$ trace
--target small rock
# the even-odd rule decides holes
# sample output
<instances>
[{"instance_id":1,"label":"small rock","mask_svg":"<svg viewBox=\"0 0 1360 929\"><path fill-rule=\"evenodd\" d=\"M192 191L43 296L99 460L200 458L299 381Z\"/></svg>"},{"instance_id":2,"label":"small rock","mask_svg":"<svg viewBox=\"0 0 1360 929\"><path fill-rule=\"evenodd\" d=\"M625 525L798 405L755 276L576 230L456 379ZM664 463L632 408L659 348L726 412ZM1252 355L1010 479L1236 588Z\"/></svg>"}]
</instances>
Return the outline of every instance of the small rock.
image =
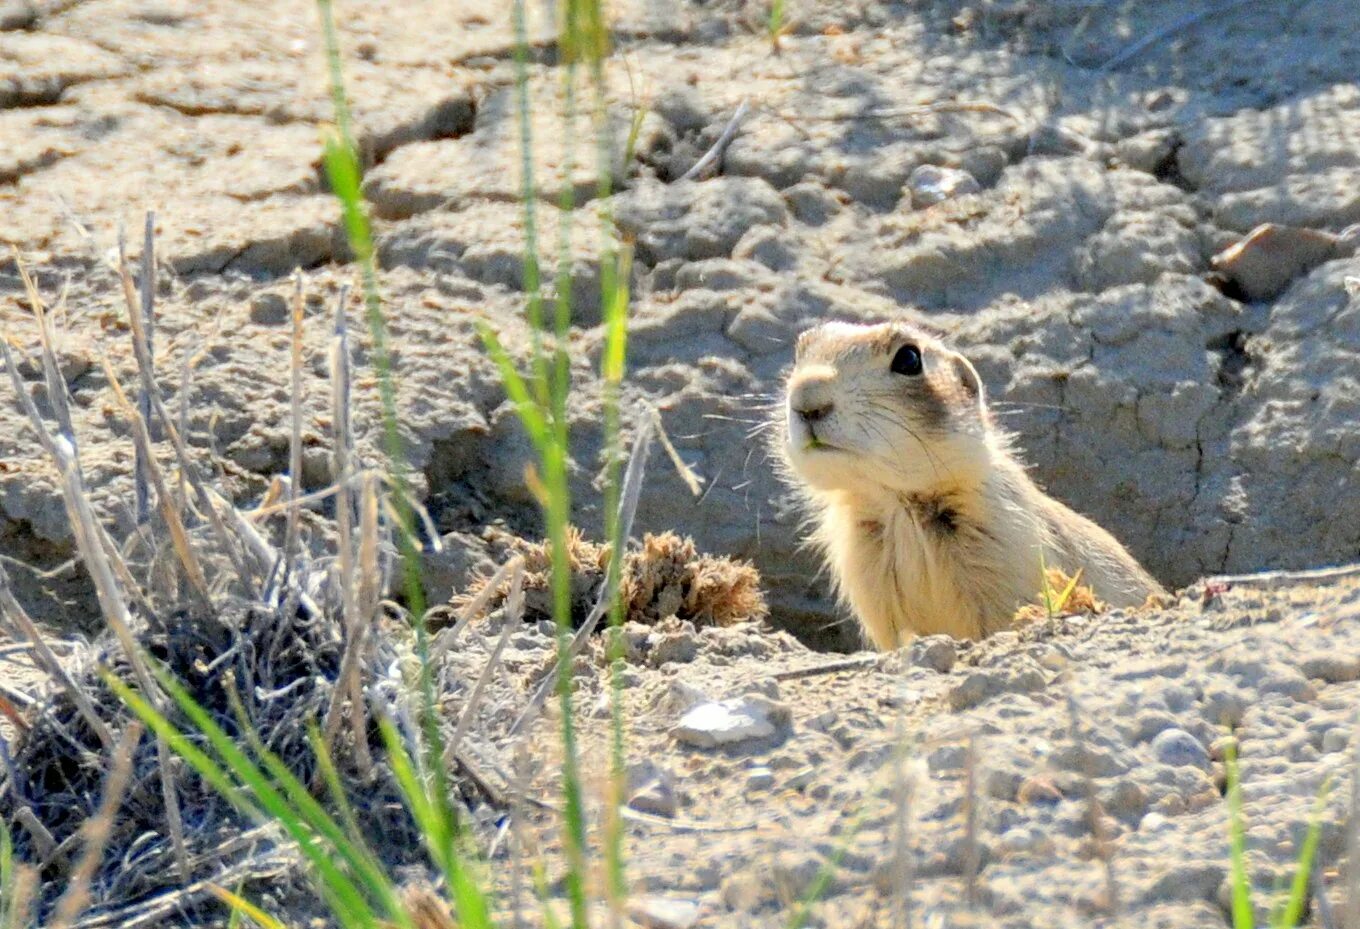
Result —
<instances>
[{"instance_id":1,"label":"small rock","mask_svg":"<svg viewBox=\"0 0 1360 929\"><path fill-rule=\"evenodd\" d=\"M773 787L775 782L775 776L769 767L760 766L748 770L745 788L749 791L767 791Z\"/></svg>"},{"instance_id":2,"label":"small rock","mask_svg":"<svg viewBox=\"0 0 1360 929\"><path fill-rule=\"evenodd\" d=\"M250 320L256 324L265 325L281 325L289 320L290 316L288 302L281 294L272 292L265 292L257 295L250 303Z\"/></svg>"},{"instance_id":3,"label":"small rock","mask_svg":"<svg viewBox=\"0 0 1360 929\"><path fill-rule=\"evenodd\" d=\"M777 854L773 866L773 875L776 885L780 887L787 899L798 900L804 899L815 882L827 871L830 875L830 881L824 890L828 895L836 882L835 871L826 859L811 850L788 851Z\"/></svg>"},{"instance_id":4,"label":"small rock","mask_svg":"<svg viewBox=\"0 0 1360 929\"><path fill-rule=\"evenodd\" d=\"M927 668L942 673L947 673L953 668L957 656L953 638L942 635L917 637L908 647L907 654L910 665Z\"/></svg>"},{"instance_id":5,"label":"small rock","mask_svg":"<svg viewBox=\"0 0 1360 929\"><path fill-rule=\"evenodd\" d=\"M1136 821L1142 816L1148 805L1148 800L1145 792L1139 784L1129 779L1124 779L1117 782L1103 799L1104 808L1112 815L1128 821Z\"/></svg>"},{"instance_id":6,"label":"small rock","mask_svg":"<svg viewBox=\"0 0 1360 929\"><path fill-rule=\"evenodd\" d=\"M678 801L673 787L664 781L658 780L645 785L629 797L628 806L637 811L667 818L674 817L678 810Z\"/></svg>"},{"instance_id":7,"label":"small rock","mask_svg":"<svg viewBox=\"0 0 1360 929\"><path fill-rule=\"evenodd\" d=\"M1305 702L1313 700L1316 696L1316 690L1304 675L1295 669L1286 667L1277 667L1271 674L1257 684L1257 690L1262 695L1277 693L1287 696L1294 700Z\"/></svg>"},{"instance_id":8,"label":"small rock","mask_svg":"<svg viewBox=\"0 0 1360 929\"><path fill-rule=\"evenodd\" d=\"M1180 728L1170 728L1164 730L1153 739L1152 748L1155 757L1162 763L1174 766L1192 766L1207 770L1210 764L1210 758L1207 749L1189 733Z\"/></svg>"},{"instance_id":9,"label":"small rock","mask_svg":"<svg viewBox=\"0 0 1360 929\"><path fill-rule=\"evenodd\" d=\"M1201 699L1204 715L1208 722L1218 726L1235 727L1240 724L1249 703L1247 696L1241 689L1224 684L1214 684L1205 688Z\"/></svg>"},{"instance_id":10,"label":"small rock","mask_svg":"<svg viewBox=\"0 0 1360 929\"><path fill-rule=\"evenodd\" d=\"M1211 265L1238 287L1249 301L1269 299L1283 292L1293 280L1326 261L1350 254L1354 249L1339 236L1324 231L1267 223L1256 227L1243 239L1214 256Z\"/></svg>"},{"instance_id":11,"label":"small rock","mask_svg":"<svg viewBox=\"0 0 1360 929\"><path fill-rule=\"evenodd\" d=\"M804 790L814 781L816 774L816 770L810 767L806 767L799 770L789 777L786 782L786 786L795 790Z\"/></svg>"},{"instance_id":12,"label":"small rock","mask_svg":"<svg viewBox=\"0 0 1360 929\"><path fill-rule=\"evenodd\" d=\"M717 702L702 703L686 712L671 733L680 742L702 748L707 748L769 738L788 726L791 713L786 706L759 695L748 695L743 697Z\"/></svg>"},{"instance_id":13,"label":"small rock","mask_svg":"<svg viewBox=\"0 0 1360 929\"><path fill-rule=\"evenodd\" d=\"M1003 857L1031 856L1046 858L1053 854L1055 847L1053 839L1041 828L1021 825L1011 828L1001 835L997 844L997 851Z\"/></svg>"},{"instance_id":14,"label":"small rock","mask_svg":"<svg viewBox=\"0 0 1360 929\"><path fill-rule=\"evenodd\" d=\"M1360 654L1350 654L1335 652L1321 652L1304 656L1299 663L1299 669L1308 678L1324 680L1328 683L1343 683L1360 679Z\"/></svg>"},{"instance_id":15,"label":"small rock","mask_svg":"<svg viewBox=\"0 0 1360 929\"><path fill-rule=\"evenodd\" d=\"M1019 772L1002 770L991 770L985 775L984 785L987 795L996 799L1007 801L1015 800L1020 787L1024 782L1024 778Z\"/></svg>"},{"instance_id":16,"label":"small rock","mask_svg":"<svg viewBox=\"0 0 1360 929\"><path fill-rule=\"evenodd\" d=\"M745 872L740 872L730 876L724 882L721 889L721 897L726 906L733 911L747 912L758 908L770 894L771 889L768 875Z\"/></svg>"},{"instance_id":17,"label":"small rock","mask_svg":"<svg viewBox=\"0 0 1360 929\"><path fill-rule=\"evenodd\" d=\"M689 929L699 920L700 908L697 902L649 895L630 899L628 910L630 918L645 929Z\"/></svg>"},{"instance_id":18,"label":"small rock","mask_svg":"<svg viewBox=\"0 0 1360 929\"><path fill-rule=\"evenodd\" d=\"M783 191L784 198L794 216L800 221L809 225L819 226L825 223L840 210L841 206L835 194L819 183L813 182L803 182L792 186Z\"/></svg>"},{"instance_id":19,"label":"small rock","mask_svg":"<svg viewBox=\"0 0 1360 929\"><path fill-rule=\"evenodd\" d=\"M1055 804L1063 800L1063 794L1053 779L1041 776L1026 778L1019 786L1016 793L1017 802L1027 805L1040 805Z\"/></svg>"},{"instance_id":20,"label":"small rock","mask_svg":"<svg viewBox=\"0 0 1360 929\"><path fill-rule=\"evenodd\" d=\"M931 775L937 777L944 773L948 773L962 770L965 766L968 755L967 747L960 745L945 745L937 748L929 754L927 761Z\"/></svg>"},{"instance_id":21,"label":"small rock","mask_svg":"<svg viewBox=\"0 0 1360 929\"><path fill-rule=\"evenodd\" d=\"M1176 720L1170 713L1157 710L1151 710L1139 714L1134 723L1133 738L1139 742L1145 742L1156 737L1160 733L1169 728L1174 727Z\"/></svg>"},{"instance_id":22,"label":"small rock","mask_svg":"<svg viewBox=\"0 0 1360 929\"><path fill-rule=\"evenodd\" d=\"M659 635L649 654L649 661L655 668L669 663L688 663L694 661L698 654L698 647L693 633L686 631L679 631Z\"/></svg>"},{"instance_id":23,"label":"small rock","mask_svg":"<svg viewBox=\"0 0 1360 929\"><path fill-rule=\"evenodd\" d=\"M921 165L912 171L907 184L911 194L912 206L918 209L935 205L968 194L975 194L981 192L981 186L976 179L966 171L932 165Z\"/></svg>"},{"instance_id":24,"label":"small rock","mask_svg":"<svg viewBox=\"0 0 1360 929\"><path fill-rule=\"evenodd\" d=\"M1344 751L1349 743L1350 734L1348 730L1342 727L1335 727L1324 733L1321 742L1321 748L1323 752L1330 753Z\"/></svg>"}]
</instances>

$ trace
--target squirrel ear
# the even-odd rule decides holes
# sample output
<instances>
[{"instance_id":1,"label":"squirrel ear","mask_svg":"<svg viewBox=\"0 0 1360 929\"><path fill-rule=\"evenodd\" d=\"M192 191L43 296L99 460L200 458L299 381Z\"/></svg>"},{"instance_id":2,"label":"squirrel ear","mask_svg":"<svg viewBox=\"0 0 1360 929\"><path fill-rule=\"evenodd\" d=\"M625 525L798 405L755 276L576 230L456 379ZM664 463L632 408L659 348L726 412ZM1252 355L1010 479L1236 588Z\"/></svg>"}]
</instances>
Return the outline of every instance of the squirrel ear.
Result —
<instances>
[{"instance_id":1,"label":"squirrel ear","mask_svg":"<svg viewBox=\"0 0 1360 929\"><path fill-rule=\"evenodd\" d=\"M955 354L954 357L961 382L966 391L972 395L980 406L985 405L985 388L978 373L972 364L963 355Z\"/></svg>"}]
</instances>

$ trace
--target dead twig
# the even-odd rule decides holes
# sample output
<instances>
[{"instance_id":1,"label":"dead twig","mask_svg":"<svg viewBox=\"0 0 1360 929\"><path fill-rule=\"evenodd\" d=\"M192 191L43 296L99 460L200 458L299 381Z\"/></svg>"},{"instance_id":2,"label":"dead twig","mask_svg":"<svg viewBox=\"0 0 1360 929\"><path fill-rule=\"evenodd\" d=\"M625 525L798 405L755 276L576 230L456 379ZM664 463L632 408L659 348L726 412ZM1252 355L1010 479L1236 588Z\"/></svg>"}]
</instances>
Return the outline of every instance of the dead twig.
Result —
<instances>
[{"instance_id":1,"label":"dead twig","mask_svg":"<svg viewBox=\"0 0 1360 929\"><path fill-rule=\"evenodd\" d=\"M295 275L295 284L292 308L292 330L290 360L290 397L291 419L288 502L284 546L284 578L293 578L299 540L299 511L298 502L302 493L302 373L304 301L304 284L302 274L299 270Z\"/></svg>"},{"instance_id":2,"label":"dead twig","mask_svg":"<svg viewBox=\"0 0 1360 929\"><path fill-rule=\"evenodd\" d=\"M148 354L154 366L155 344L154 290L150 283L154 278L154 211L148 211L145 218L144 238L141 267L141 309L146 328ZM135 450L135 517L137 526L145 525L150 518L148 458L150 453L149 442L145 451L139 443ZM137 408L143 421L149 423L151 412L150 396L143 384L139 391ZM122 236L120 232L120 253L122 248Z\"/></svg>"},{"instance_id":3,"label":"dead twig","mask_svg":"<svg viewBox=\"0 0 1360 929\"><path fill-rule=\"evenodd\" d=\"M619 506L618 526L620 543L624 545L630 536L635 515L656 418L644 417L636 435L625 474ZM607 600L608 589L602 589L596 602L567 647L566 661L558 662L559 666L569 670L572 661L579 653L609 607ZM556 685L555 674L547 674L539 685L527 705L508 732L511 737L516 736L535 720L548 696ZM624 557L621 551L614 553L612 557Z\"/></svg>"},{"instance_id":4,"label":"dead twig","mask_svg":"<svg viewBox=\"0 0 1360 929\"><path fill-rule=\"evenodd\" d=\"M749 100L744 98L740 103L733 115L715 143L692 167L681 176L679 180L696 180L711 168L716 167L731 144L741 124L749 112Z\"/></svg>"},{"instance_id":5,"label":"dead twig","mask_svg":"<svg viewBox=\"0 0 1360 929\"><path fill-rule=\"evenodd\" d=\"M466 701L446 751L446 765L453 759L475 716L486 688L499 665L501 656L512 632L522 624L524 603L523 591L524 561L523 557L516 557L512 562L511 585L502 620L503 624L501 633L483 669Z\"/></svg>"},{"instance_id":6,"label":"dead twig","mask_svg":"<svg viewBox=\"0 0 1360 929\"><path fill-rule=\"evenodd\" d=\"M1184 38L1184 34L1204 21L1261 0L1227 0L1215 5L1181 17L1152 32L1127 46L1107 60L1096 69L1098 73L1106 73L1127 63L1152 46L1172 36Z\"/></svg>"},{"instance_id":7,"label":"dead twig","mask_svg":"<svg viewBox=\"0 0 1360 929\"><path fill-rule=\"evenodd\" d=\"M1092 839L1094 856L1102 863L1105 879L1105 911L1111 915L1117 915L1120 905L1119 888L1113 864L1113 843L1106 827L1105 820L1096 791L1095 781L1079 722L1081 712L1070 683L1066 696L1070 738L1077 753L1077 760L1086 801L1086 820Z\"/></svg>"},{"instance_id":8,"label":"dead twig","mask_svg":"<svg viewBox=\"0 0 1360 929\"><path fill-rule=\"evenodd\" d=\"M774 680L779 681L798 679L855 670L874 668L880 663L879 655L869 655L837 660L802 668L785 670L772 673L769 677Z\"/></svg>"},{"instance_id":9,"label":"dead twig","mask_svg":"<svg viewBox=\"0 0 1360 929\"><path fill-rule=\"evenodd\" d=\"M90 883L103 855L113 829L115 814L121 805L131 777L133 753L144 732L141 722L133 721L122 735L113 756L113 761L99 806L94 816L86 820L79 831L84 843L84 849L72 872L66 889L56 906L52 929L69 929L89 903Z\"/></svg>"},{"instance_id":10,"label":"dead twig","mask_svg":"<svg viewBox=\"0 0 1360 929\"><path fill-rule=\"evenodd\" d=\"M1216 586L1241 587L1264 590L1275 590L1298 585L1325 582L1360 576L1360 564L1351 566L1304 570L1283 570L1231 575L1217 575L1206 578L1201 582L1204 587Z\"/></svg>"}]
</instances>

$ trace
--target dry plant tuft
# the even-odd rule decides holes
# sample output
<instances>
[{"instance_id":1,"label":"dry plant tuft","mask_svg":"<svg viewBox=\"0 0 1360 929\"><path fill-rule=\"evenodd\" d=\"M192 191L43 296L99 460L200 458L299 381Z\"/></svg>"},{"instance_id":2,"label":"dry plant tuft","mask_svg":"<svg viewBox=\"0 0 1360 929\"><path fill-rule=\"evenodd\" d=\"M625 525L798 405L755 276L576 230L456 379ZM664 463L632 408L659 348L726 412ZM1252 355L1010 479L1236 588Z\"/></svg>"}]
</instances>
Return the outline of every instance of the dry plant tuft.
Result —
<instances>
[{"instance_id":1,"label":"dry plant tuft","mask_svg":"<svg viewBox=\"0 0 1360 929\"><path fill-rule=\"evenodd\" d=\"M626 553L619 582L625 620L653 625L671 617L693 622L697 626L725 626L764 618L768 613L757 570L747 562L699 553L692 539L668 532L657 535L645 534L640 549ZM611 555L610 546L590 542L574 527L569 534L573 624L579 627L590 610L605 579ZM552 618L550 545L515 539L509 544L512 551L524 558L525 620L533 622ZM464 611L465 606L484 598L489 584L496 585L487 603L494 609L509 595L510 581L503 577L476 579L452 601L455 610Z\"/></svg>"},{"instance_id":2,"label":"dry plant tuft","mask_svg":"<svg viewBox=\"0 0 1360 929\"><path fill-rule=\"evenodd\" d=\"M58 360L57 331L26 271L39 339L28 358L19 339L0 336L7 379L57 473L81 560L96 584L106 630L60 663L0 575L0 630L31 643L36 665L48 675L0 774L0 823L10 825L16 858L35 871L32 913L41 925L99 926L146 921L169 900L184 921L221 912L211 889L214 881L297 883L299 856L277 827L254 828L248 811L206 781L159 737L136 738L139 723L110 683L120 681L169 718L193 747L205 748L208 739L162 690L159 667L169 674L235 743L272 752L305 784L325 777L310 731L324 722L340 785L354 801L354 823L392 866L425 863L421 834L404 807L403 794L374 719L410 720L409 693L387 671L411 655L410 635L404 624L376 622L393 549L382 484L355 454L346 421L336 436L339 484L312 496L337 496L346 517L327 551L309 557L298 538L298 509L312 502L291 481L286 501L265 512L239 510L177 426L154 375L149 295L156 287L150 235L137 282L124 255L119 271L131 324L137 390L125 390L111 365L104 370L136 453L135 487L145 496L138 545L122 548L113 541L90 497ZM350 379L342 306L337 311L336 395L347 395ZM294 404L303 402L295 373L301 364L301 283L294 312ZM18 371L39 370L47 416ZM396 726L401 739L415 742L408 727ZM454 801L466 805L456 783Z\"/></svg>"},{"instance_id":3,"label":"dry plant tuft","mask_svg":"<svg viewBox=\"0 0 1360 929\"><path fill-rule=\"evenodd\" d=\"M1037 593L1035 602L1022 605L1016 612L1014 619L1016 624L1035 622L1049 618L1054 613L1064 615L1100 615L1108 609L1107 604L1098 598L1090 586L1081 583L1081 570L1071 576L1058 568L1044 568L1044 581L1047 589Z\"/></svg>"}]
</instances>

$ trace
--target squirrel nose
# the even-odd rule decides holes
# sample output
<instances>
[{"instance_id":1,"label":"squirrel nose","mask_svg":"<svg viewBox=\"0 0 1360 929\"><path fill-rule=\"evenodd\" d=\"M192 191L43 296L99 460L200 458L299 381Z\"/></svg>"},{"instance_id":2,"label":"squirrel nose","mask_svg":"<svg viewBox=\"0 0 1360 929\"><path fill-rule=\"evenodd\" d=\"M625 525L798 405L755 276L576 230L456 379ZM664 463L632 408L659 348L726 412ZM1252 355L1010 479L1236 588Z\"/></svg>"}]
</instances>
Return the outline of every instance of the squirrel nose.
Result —
<instances>
[{"instance_id":1,"label":"squirrel nose","mask_svg":"<svg viewBox=\"0 0 1360 929\"><path fill-rule=\"evenodd\" d=\"M834 406L830 401L822 403L807 403L795 406L795 411L803 421L811 424L824 418L832 412Z\"/></svg>"},{"instance_id":2,"label":"squirrel nose","mask_svg":"<svg viewBox=\"0 0 1360 929\"><path fill-rule=\"evenodd\" d=\"M830 372L808 371L800 373L790 386L788 398L789 409L805 423L810 424L826 418L833 410L833 402Z\"/></svg>"}]
</instances>

